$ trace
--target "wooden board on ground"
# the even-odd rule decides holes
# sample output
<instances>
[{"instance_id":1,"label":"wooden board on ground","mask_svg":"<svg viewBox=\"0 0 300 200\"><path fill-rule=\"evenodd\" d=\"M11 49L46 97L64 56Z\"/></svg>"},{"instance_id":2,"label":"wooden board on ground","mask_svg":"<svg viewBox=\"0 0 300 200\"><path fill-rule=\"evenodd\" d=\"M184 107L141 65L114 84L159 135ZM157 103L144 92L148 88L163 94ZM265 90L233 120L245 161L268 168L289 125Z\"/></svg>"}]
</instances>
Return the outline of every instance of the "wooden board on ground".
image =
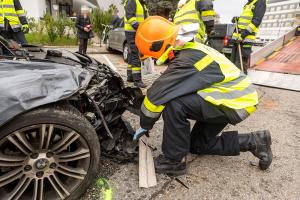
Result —
<instances>
[{"instance_id":1,"label":"wooden board on ground","mask_svg":"<svg viewBox=\"0 0 300 200\"><path fill-rule=\"evenodd\" d=\"M154 163L152 155L152 152L149 146L147 146L147 141L146 137L143 136L139 141L139 187L146 188L152 187L157 185L157 181L155 173Z\"/></svg>"}]
</instances>

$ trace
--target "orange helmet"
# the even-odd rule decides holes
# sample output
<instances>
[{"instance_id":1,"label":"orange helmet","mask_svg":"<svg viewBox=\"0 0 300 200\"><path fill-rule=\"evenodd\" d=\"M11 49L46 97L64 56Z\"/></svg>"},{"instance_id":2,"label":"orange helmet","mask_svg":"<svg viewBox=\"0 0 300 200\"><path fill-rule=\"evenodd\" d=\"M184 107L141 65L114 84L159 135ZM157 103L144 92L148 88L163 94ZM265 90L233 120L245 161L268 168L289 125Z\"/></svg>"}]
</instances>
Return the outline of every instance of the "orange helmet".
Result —
<instances>
[{"instance_id":1,"label":"orange helmet","mask_svg":"<svg viewBox=\"0 0 300 200\"><path fill-rule=\"evenodd\" d=\"M162 17L158 16L151 16L144 21L140 24L136 34L136 45L142 55L142 59L145 59L151 57L159 59L162 55L169 47L174 45L178 31L179 31L179 26L177 26L166 19Z\"/></svg>"}]
</instances>

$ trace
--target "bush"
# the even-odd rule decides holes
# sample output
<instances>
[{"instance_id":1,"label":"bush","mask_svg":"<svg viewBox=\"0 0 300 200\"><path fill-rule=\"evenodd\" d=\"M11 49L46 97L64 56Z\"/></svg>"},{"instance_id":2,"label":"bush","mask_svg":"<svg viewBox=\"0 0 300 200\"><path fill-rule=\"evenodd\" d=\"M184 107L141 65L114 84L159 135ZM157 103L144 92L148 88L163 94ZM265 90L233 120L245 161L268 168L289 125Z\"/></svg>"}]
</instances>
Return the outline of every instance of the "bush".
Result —
<instances>
[{"instance_id":1,"label":"bush","mask_svg":"<svg viewBox=\"0 0 300 200\"><path fill-rule=\"evenodd\" d=\"M95 9L94 9L90 16L92 22L93 28L94 33L100 38L102 37L102 33L104 29L104 26L102 24L108 25L111 24L112 18L112 13L109 9L109 11L105 11L101 9L97 8Z\"/></svg>"},{"instance_id":2,"label":"bush","mask_svg":"<svg viewBox=\"0 0 300 200\"><path fill-rule=\"evenodd\" d=\"M56 23L54 19L51 15L45 15L44 19L45 23L46 31L50 41L50 43L54 43L54 42L58 36L58 27L57 29Z\"/></svg>"}]
</instances>

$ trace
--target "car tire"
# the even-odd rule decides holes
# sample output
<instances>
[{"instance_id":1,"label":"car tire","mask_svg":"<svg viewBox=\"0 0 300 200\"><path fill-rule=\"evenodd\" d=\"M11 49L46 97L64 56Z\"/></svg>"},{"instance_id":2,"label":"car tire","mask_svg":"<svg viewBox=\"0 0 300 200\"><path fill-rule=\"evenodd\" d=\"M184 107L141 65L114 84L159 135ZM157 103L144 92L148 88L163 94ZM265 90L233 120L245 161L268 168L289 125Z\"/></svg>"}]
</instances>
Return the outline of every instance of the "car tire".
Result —
<instances>
[{"instance_id":1,"label":"car tire","mask_svg":"<svg viewBox=\"0 0 300 200\"><path fill-rule=\"evenodd\" d=\"M126 62L128 62L129 46L128 43L125 43L123 46L123 50L122 54L123 56L123 60Z\"/></svg>"},{"instance_id":2,"label":"car tire","mask_svg":"<svg viewBox=\"0 0 300 200\"><path fill-rule=\"evenodd\" d=\"M7 184L0 182L2 193L6 199L10 199L12 192L8 190L10 187L17 192L12 199L36 199L42 194L43 199L64 199L73 200L78 199L84 193L95 178L98 171L100 154L100 146L97 134L94 129L85 117L75 108L69 104L62 103L60 104L50 105L41 107L15 117L12 121L0 128L0 161L2 161L10 155L4 155L4 148L9 149L12 155L11 149L18 150L17 146L20 146L28 151L29 155L23 154L25 158L20 167L22 168L20 180L15 179L16 183L20 183L25 176L26 180L24 184L30 181L25 188L16 190L17 184L13 184L14 182ZM5 176L5 172L0 168L0 178ZM24 173L26 166L30 171L30 176ZM14 166L18 164L11 165L13 161L4 161L5 164ZM34 155L35 159L31 167L28 160L32 160ZM40 171L42 174L42 178L37 175ZM29 148L34 149L35 153L31 152ZM42 162L40 156L44 155ZM35 191L31 188L37 188ZM3 194L6 190L9 192ZM14 141L18 144L14 145ZM14 155L22 155L18 153ZM15 159L19 157L11 157ZM31 131L36 130L36 132Z\"/></svg>"}]
</instances>

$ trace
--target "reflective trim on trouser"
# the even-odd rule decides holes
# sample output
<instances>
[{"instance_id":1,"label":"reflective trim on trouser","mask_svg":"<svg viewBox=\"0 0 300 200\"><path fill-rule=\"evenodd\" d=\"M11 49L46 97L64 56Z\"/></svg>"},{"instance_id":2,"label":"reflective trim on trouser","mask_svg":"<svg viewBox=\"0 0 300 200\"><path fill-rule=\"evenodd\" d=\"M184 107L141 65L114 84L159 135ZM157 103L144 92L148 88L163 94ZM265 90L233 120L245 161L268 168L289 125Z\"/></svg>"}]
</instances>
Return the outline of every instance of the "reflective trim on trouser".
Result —
<instances>
[{"instance_id":1,"label":"reflective trim on trouser","mask_svg":"<svg viewBox=\"0 0 300 200\"><path fill-rule=\"evenodd\" d=\"M137 48L135 44L135 37L136 33L134 32L130 32L126 31L125 33L129 48L128 49L128 64L134 68L135 68L135 72L134 74L132 68L131 70L130 68L133 80L133 81L137 81L141 80L141 70L137 70L136 68L140 68L141 64L139 56L139 53ZM129 78L131 78L129 72L128 77Z\"/></svg>"},{"instance_id":2,"label":"reflective trim on trouser","mask_svg":"<svg viewBox=\"0 0 300 200\"><path fill-rule=\"evenodd\" d=\"M167 103L163 113L164 124L162 150L164 155L168 158L180 161L183 157L187 155L189 151L199 154L210 154L232 156L239 155L239 146L237 132L230 134L227 133L217 136L229 122L228 117L217 107L206 101L195 93L177 98ZM186 119L191 119L197 121L192 131L190 131L190 122Z\"/></svg>"}]
</instances>

